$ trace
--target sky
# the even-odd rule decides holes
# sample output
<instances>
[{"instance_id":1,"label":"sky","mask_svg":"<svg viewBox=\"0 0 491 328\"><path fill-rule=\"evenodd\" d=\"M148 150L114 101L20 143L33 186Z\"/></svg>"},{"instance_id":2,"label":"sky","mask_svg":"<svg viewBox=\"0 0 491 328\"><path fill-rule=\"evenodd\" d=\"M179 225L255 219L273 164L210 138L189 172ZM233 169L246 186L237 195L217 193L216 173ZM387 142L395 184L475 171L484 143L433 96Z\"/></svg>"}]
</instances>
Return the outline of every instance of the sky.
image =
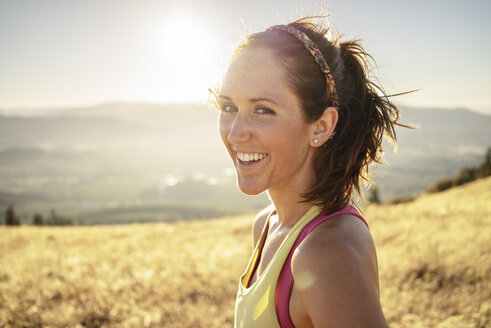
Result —
<instances>
[{"instance_id":1,"label":"sky","mask_svg":"<svg viewBox=\"0 0 491 328\"><path fill-rule=\"evenodd\" d=\"M388 94L417 89L421 91L395 98L398 105L426 108L452 108L463 107L491 115L491 1L458 1L448 0L422 1L374 0L370 1L334 0L325 1L303 0L239 0L83 0L0 0L0 109L55 108L92 105L106 102L137 101L160 103L203 102L209 97L208 89L219 82L234 48L247 34L264 30L270 25L287 23L302 16L330 12L330 21L345 38L359 38L378 64L376 74Z\"/></svg>"}]
</instances>

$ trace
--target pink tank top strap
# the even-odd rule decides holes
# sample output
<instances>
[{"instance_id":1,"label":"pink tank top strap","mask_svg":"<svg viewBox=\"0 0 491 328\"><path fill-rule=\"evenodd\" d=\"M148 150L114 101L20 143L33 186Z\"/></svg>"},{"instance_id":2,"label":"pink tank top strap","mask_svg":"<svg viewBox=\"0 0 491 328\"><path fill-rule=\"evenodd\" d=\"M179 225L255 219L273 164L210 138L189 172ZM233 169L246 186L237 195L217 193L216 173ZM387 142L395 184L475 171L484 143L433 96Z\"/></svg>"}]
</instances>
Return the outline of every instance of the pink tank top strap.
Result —
<instances>
[{"instance_id":1,"label":"pink tank top strap","mask_svg":"<svg viewBox=\"0 0 491 328\"><path fill-rule=\"evenodd\" d=\"M313 219L303 228L290 251L281 271L278 279L275 294L275 306L278 320L282 328L294 328L289 311L289 306L291 294L293 286L293 278L291 268L291 261L294 251L307 236L321 223L335 216L343 214L351 214L361 219L368 227L367 223L357 210L353 206L349 205L341 210L328 215L322 212L318 216Z\"/></svg>"}]
</instances>

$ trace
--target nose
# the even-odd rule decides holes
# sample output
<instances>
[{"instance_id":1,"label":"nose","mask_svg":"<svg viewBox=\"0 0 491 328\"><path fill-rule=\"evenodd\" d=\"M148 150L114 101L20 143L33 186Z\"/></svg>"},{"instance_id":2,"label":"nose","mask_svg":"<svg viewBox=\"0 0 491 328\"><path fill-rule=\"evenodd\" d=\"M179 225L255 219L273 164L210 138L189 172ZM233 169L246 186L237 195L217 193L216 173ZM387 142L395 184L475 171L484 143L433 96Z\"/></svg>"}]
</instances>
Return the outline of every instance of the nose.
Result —
<instances>
[{"instance_id":1,"label":"nose","mask_svg":"<svg viewBox=\"0 0 491 328\"><path fill-rule=\"evenodd\" d=\"M231 122L229 131L227 137L228 141L232 144L240 144L248 142L252 136L252 132L251 125L248 118L246 114L239 111L234 117Z\"/></svg>"}]
</instances>

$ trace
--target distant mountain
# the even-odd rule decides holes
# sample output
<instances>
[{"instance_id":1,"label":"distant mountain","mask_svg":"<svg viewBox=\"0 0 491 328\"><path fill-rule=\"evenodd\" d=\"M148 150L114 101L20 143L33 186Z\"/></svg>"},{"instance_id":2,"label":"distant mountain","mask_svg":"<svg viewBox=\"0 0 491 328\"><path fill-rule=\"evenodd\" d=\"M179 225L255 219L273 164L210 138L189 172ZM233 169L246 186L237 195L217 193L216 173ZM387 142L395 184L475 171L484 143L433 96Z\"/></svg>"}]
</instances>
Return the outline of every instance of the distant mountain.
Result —
<instances>
[{"instance_id":1,"label":"distant mountain","mask_svg":"<svg viewBox=\"0 0 491 328\"><path fill-rule=\"evenodd\" d=\"M208 105L185 104L167 105L139 103L113 103L84 108L69 108L62 110L47 110L25 111L16 116L14 111L1 111L0 126L0 205L16 202L28 212L37 208L57 207L75 215L88 211L96 216L94 211L103 210L107 218L108 208L123 206L130 211L130 206L158 208L169 205L174 209L182 205L215 208L211 213L243 212L249 206L257 207L266 201L264 195L249 202L237 191L231 163L219 138L216 125L217 113ZM421 192L441 178L454 175L463 167L480 163L487 147L491 145L491 116L480 114L464 109L448 110L401 108L401 123L417 126L413 129L397 128L399 150L395 154L388 144L385 159L391 165L374 168L374 177L383 199Z\"/></svg>"},{"instance_id":2,"label":"distant mountain","mask_svg":"<svg viewBox=\"0 0 491 328\"><path fill-rule=\"evenodd\" d=\"M468 166L474 166L483 161L486 149L491 145L491 116L481 114L464 109L447 110L443 109L423 109L401 108L401 123L414 126L415 129L397 128L398 146L398 152L393 152L391 145L386 145L386 154L385 158L389 165L375 168L375 178L385 199L397 196L403 196L423 191L440 179L456 175L461 168Z\"/></svg>"},{"instance_id":3,"label":"distant mountain","mask_svg":"<svg viewBox=\"0 0 491 328\"><path fill-rule=\"evenodd\" d=\"M108 104L85 108L77 108L53 111L39 110L28 112L23 111L23 116L0 116L0 147L4 149L15 147L34 147L45 144L57 148L70 148L76 145L85 145L92 148L117 147L144 147L154 146L153 142L162 143L176 142L189 143L200 141L205 143L210 139L216 142L216 114L210 107L195 105L159 105L131 103L124 104Z\"/></svg>"},{"instance_id":4,"label":"distant mountain","mask_svg":"<svg viewBox=\"0 0 491 328\"><path fill-rule=\"evenodd\" d=\"M482 148L490 145L491 137L491 115L484 115L464 109L447 110L439 109L416 109L404 108L401 110L402 116L402 123L414 124L418 129L414 131L406 129L399 129L401 151L405 147L412 149L424 150L433 152L466 155L470 154L479 155L483 153Z\"/></svg>"},{"instance_id":5,"label":"distant mountain","mask_svg":"<svg viewBox=\"0 0 491 328\"><path fill-rule=\"evenodd\" d=\"M185 104L167 105L140 103L115 103L83 108L70 108L62 110L41 110L23 111L23 116L4 115L0 117L0 149L24 147L57 148L72 148L77 145L85 145L90 148L151 147L161 144L179 144L180 148L186 144L207 145L209 149L220 148L216 125L217 113L208 105ZM491 142L491 115L484 115L464 109L447 110L443 109L423 109L401 108L401 123L416 126L415 130L398 128L399 158L404 158L405 154L428 156L452 156L481 155L483 151Z\"/></svg>"}]
</instances>

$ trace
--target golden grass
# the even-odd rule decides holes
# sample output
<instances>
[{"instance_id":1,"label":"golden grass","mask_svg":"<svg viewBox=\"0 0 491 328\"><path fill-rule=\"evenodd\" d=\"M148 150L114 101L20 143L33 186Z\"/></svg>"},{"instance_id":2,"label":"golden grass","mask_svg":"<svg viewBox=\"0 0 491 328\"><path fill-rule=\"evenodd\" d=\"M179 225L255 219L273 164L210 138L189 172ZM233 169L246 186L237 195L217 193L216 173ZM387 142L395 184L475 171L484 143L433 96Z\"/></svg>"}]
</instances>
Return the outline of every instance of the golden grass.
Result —
<instances>
[{"instance_id":1,"label":"golden grass","mask_svg":"<svg viewBox=\"0 0 491 328\"><path fill-rule=\"evenodd\" d=\"M371 220L371 230L377 246L378 252L382 302L386 316L393 327L488 327L491 323L491 177L441 193L426 195L411 203L392 206L370 207L366 209L366 214Z\"/></svg>"},{"instance_id":2,"label":"golden grass","mask_svg":"<svg viewBox=\"0 0 491 328\"><path fill-rule=\"evenodd\" d=\"M204 221L97 227L40 227L0 228L0 327L229 327L233 325L233 308L238 279L250 255L252 238L250 232L251 216ZM391 327L488 327L491 323L491 177L443 193L424 196L411 203L392 206L370 206L364 210L378 248L382 305Z\"/></svg>"}]
</instances>

